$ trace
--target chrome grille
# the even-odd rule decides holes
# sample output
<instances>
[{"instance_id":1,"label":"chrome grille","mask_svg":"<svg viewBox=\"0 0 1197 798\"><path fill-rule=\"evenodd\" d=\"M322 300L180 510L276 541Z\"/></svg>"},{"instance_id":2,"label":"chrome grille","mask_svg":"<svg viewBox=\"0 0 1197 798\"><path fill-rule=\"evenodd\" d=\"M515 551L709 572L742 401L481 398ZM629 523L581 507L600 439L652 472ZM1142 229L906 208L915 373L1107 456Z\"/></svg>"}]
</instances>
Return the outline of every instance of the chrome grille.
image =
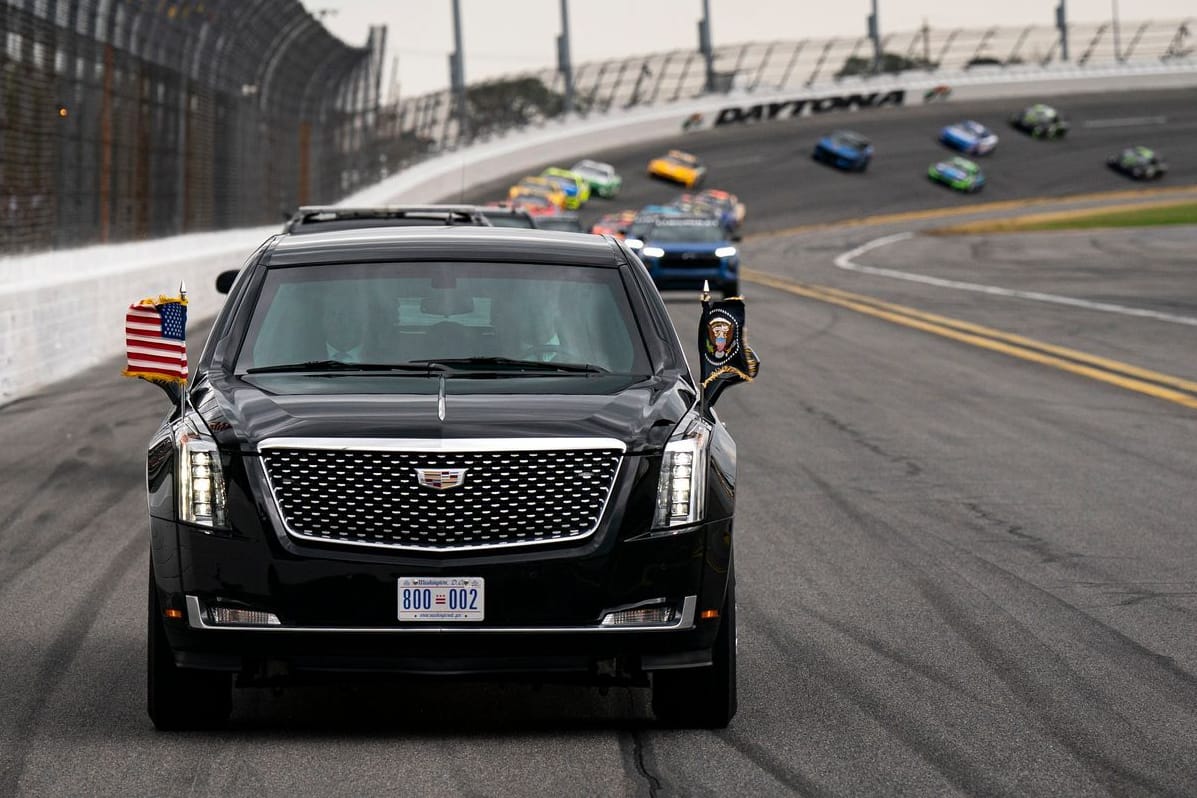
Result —
<instances>
[{"instance_id":1,"label":"chrome grille","mask_svg":"<svg viewBox=\"0 0 1197 798\"><path fill-rule=\"evenodd\" d=\"M611 492L622 453L622 443L602 440L619 448L528 449L511 451L411 451L375 448L310 448L282 445L262 446L261 453L267 478L288 533L295 537L327 542L422 550L457 550L550 543L587 537L596 529ZM417 470L442 470L465 469L463 483L448 490L419 485Z\"/></svg>"}]
</instances>

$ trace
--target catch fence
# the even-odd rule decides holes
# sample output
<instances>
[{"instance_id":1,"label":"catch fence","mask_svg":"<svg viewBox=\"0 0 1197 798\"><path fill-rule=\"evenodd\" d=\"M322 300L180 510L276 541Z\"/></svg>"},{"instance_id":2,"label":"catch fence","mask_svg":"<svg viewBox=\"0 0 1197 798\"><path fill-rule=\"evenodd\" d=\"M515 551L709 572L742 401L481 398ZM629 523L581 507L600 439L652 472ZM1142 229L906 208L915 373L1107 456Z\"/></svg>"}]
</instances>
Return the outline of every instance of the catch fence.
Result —
<instances>
[{"instance_id":1,"label":"catch fence","mask_svg":"<svg viewBox=\"0 0 1197 798\"><path fill-rule=\"evenodd\" d=\"M133 239L270 222L300 202L334 199L378 178L372 147L385 28L372 29L366 47L349 47L333 36L295 0L0 0L0 253Z\"/></svg>"},{"instance_id":2,"label":"catch fence","mask_svg":"<svg viewBox=\"0 0 1197 798\"><path fill-rule=\"evenodd\" d=\"M875 60L871 38L853 37L730 45L715 48L711 89L717 92L782 92L863 79L877 72L935 74L1025 66L1050 67L1064 63L1059 30L1053 26L1001 27L971 29L924 28L882 36L881 58ZM467 125L460 125L451 93L442 90L382 107L380 115L379 145L391 167L411 157L412 151L440 150L516 128L539 124L564 113L564 84L560 71L548 69L470 85L467 89ZM696 49L574 65L575 111L586 114L689 100L709 92L704 58ZM1068 27L1068 63L1079 67L1194 59L1193 20L1073 24Z\"/></svg>"}]
</instances>

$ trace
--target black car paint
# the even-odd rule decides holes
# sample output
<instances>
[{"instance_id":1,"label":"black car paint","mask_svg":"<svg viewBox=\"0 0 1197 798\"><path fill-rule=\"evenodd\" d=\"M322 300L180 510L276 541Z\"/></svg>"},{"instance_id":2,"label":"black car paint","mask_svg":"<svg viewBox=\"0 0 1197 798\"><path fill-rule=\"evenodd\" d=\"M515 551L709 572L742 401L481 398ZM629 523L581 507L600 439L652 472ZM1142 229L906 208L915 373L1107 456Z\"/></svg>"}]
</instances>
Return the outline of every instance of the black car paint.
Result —
<instances>
[{"instance_id":1,"label":"black car paint","mask_svg":"<svg viewBox=\"0 0 1197 798\"><path fill-rule=\"evenodd\" d=\"M392 673L528 673L540 678L599 678L598 663L614 659L619 665L604 676L641 683L654 667L707 664L720 621L696 619L723 606L731 557L736 475L735 441L708 409L712 426L705 520L688 528L654 532L651 525L663 446L682 417L697 405L698 394L663 302L642 265L619 241L593 236L449 228L321 234L270 239L240 273L197 364L188 399L217 441L228 489L229 530L215 530L178 522L174 489L176 408L149 444L147 466L153 569L160 607L182 611L184 618L163 621L178 666L238 672L244 684L284 674L295 680L315 672L375 670ZM529 384L510 378L470 384L468 393L448 393L446 419L439 422L428 377L334 377L338 380L392 379L406 393L380 397L375 391L273 395L270 378L233 374L224 364L233 362L264 270L324 262L392 261L447 256L468 260L472 250L483 260L600 265L621 270L653 365L653 374L632 378L577 376L530 378L546 387L543 395L528 392ZM628 449L598 530L581 541L496 551L470 552L397 552L298 541L286 535L268 490L256 444L265 438L286 436L436 438L601 436L622 439ZM474 627L532 627L543 631L484 634L468 627L429 634L396 620L397 578L424 575L482 576L487 584L487 618ZM661 596L678 598L698 595L694 628L674 631L559 632L551 628L594 625L610 610ZM203 601L275 611L285 624L306 630L196 630L185 619L188 593ZM383 631L325 634L319 626Z\"/></svg>"}]
</instances>

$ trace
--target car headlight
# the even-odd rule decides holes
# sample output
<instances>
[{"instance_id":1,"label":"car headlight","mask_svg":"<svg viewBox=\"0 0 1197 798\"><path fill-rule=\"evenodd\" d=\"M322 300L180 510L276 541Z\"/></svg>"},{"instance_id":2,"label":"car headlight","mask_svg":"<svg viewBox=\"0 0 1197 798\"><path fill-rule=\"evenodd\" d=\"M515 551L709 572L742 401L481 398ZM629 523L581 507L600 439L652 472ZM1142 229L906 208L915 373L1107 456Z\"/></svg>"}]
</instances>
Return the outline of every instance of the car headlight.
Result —
<instances>
[{"instance_id":1,"label":"car headlight","mask_svg":"<svg viewBox=\"0 0 1197 798\"><path fill-rule=\"evenodd\" d=\"M723 258L728 258L736 255L737 251L736 247L732 246L724 246L716 249L714 253L716 257Z\"/></svg>"},{"instance_id":2,"label":"car headlight","mask_svg":"<svg viewBox=\"0 0 1197 798\"><path fill-rule=\"evenodd\" d=\"M704 518L705 504L705 483L708 449L713 427L692 410L682 420L665 448L660 470L654 528L678 527L699 522Z\"/></svg>"},{"instance_id":3,"label":"car headlight","mask_svg":"<svg viewBox=\"0 0 1197 798\"><path fill-rule=\"evenodd\" d=\"M208 433L203 420L193 414L188 414L178 428L175 439L177 459L176 477L179 519L184 522L213 528L228 529L226 509L226 485L220 461L220 455L215 439Z\"/></svg>"},{"instance_id":4,"label":"car headlight","mask_svg":"<svg viewBox=\"0 0 1197 798\"><path fill-rule=\"evenodd\" d=\"M644 245L643 240L632 238L625 239L625 243L630 249L635 250L640 250Z\"/></svg>"},{"instance_id":5,"label":"car headlight","mask_svg":"<svg viewBox=\"0 0 1197 798\"><path fill-rule=\"evenodd\" d=\"M643 247L641 251L643 256L646 257L658 258L664 256L665 252L662 248L649 246L651 247Z\"/></svg>"}]
</instances>

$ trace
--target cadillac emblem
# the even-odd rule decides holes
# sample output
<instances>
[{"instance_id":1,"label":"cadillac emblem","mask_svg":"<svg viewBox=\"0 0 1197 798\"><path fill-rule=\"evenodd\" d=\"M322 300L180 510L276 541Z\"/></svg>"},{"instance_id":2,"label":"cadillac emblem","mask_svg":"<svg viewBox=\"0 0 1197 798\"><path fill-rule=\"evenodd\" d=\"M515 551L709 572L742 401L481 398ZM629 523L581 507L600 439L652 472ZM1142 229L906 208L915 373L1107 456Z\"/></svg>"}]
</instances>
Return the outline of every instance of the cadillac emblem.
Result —
<instances>
[{"instance_id":1,"label":"cadillac emblem","mask_svg":"<svg viewBox=\"0 0 1197 798\"><path fill-rule=\"evenodd\" d=\"M446 490L463 485L466 469L430 469L416 468L416 473L418 485L438 490Z\"/></svg>"}]
</instances>

